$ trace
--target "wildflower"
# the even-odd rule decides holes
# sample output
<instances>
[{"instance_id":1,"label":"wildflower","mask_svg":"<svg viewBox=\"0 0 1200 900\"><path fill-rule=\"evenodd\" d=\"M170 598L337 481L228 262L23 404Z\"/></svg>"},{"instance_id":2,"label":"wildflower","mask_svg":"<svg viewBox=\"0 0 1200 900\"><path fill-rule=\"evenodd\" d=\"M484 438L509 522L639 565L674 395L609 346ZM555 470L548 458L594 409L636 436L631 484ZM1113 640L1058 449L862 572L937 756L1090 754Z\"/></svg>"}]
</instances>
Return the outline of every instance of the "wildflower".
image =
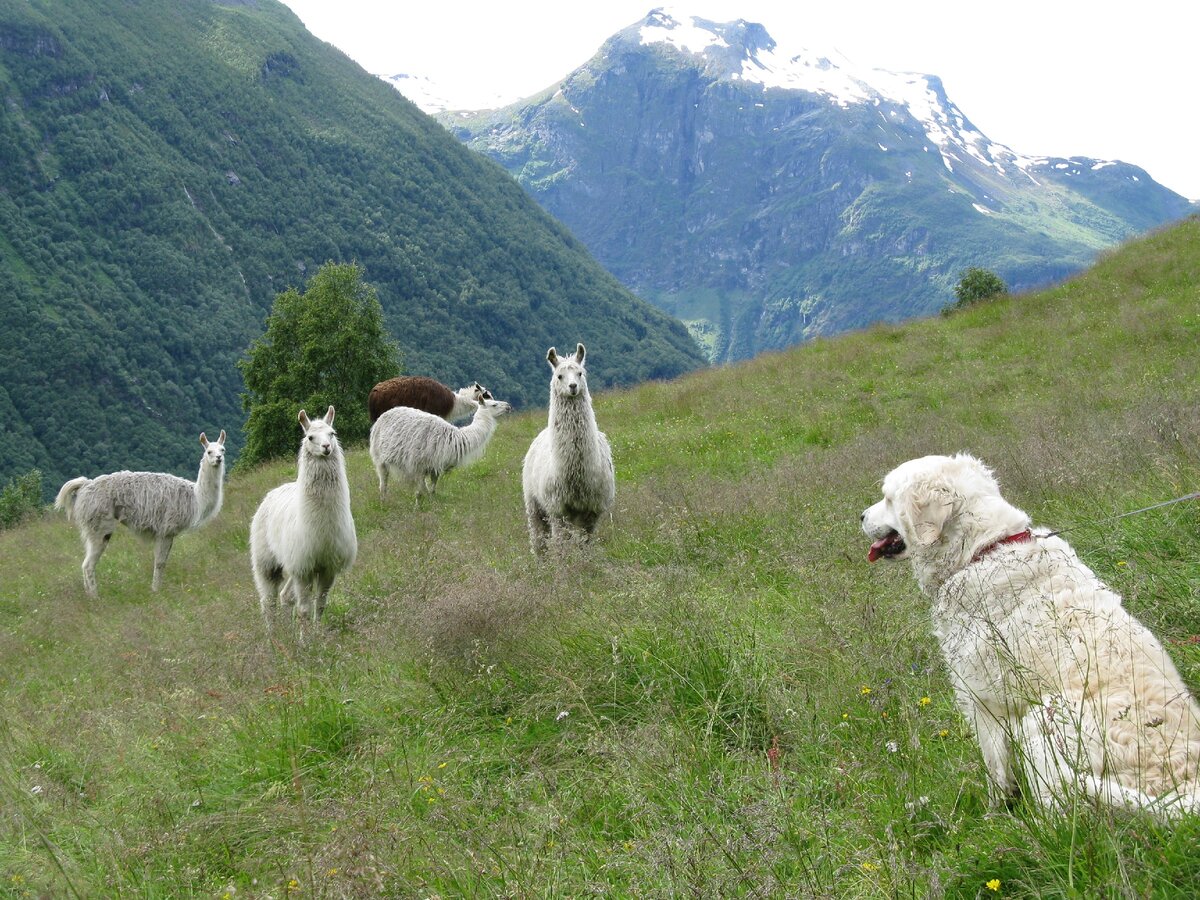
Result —
<instances>
[{"instance_id":1,"label":"wildflower","mask_svg":"<svg viewBox=\"0 0 1200 900\"><path fill-rule=\"evenodd\" d=\"M842 715L842 719L845 720L849 719L849 713L845 712Z\"/></svg>"},{"instance_id":2,"label":"wildflower","mask_svg":"<svg viewBox=\"0 0 1200 900\"><path fill-rule=\"evenodd\" d=\"M899 748L897 741L893 740L888 740L885 745L886 749L891 753L897 753Z\"/></svg>"},{"instance_id":3,"label":"wildflower","mask_svg":"<svg viewBox=\"0 0 1200 900\"><path fill-rule=\"evenodd\" d=\"M339 870L336 868L330 868L327 873L327 877L333 877L337 875Z\"/></svg>"},{"instance_id":4,"label":"wildflower","mask_svg":"<svg viewBox=\"0 0 1200 900\"><path fill-rule=\"evenodd\" d=\"M939 737L943 738L947 737L949 733L949 729L941 729L938 733Z\"/></svg>"},{"instance_id":5,"label":"wildflower","mask_svg":"<svg viewBox=\"0 0 1200 900\"><path fill-rule=\"evenodd\" d=\"M1127 561L1118 561L1116 565L1119 567L1124 567L1128 565Z\"/></svg>"},{"instance_id":6,"label":"wildflower","mask_svg":"<svg viewBox=\"0 0 1200 900\"><path fill-rule=\"evenodd\" d=\"M986 888L994 892L999 892L1001 883L999 879L992 879L985 883Z\"/></svg>"},{"instance_id":7,"label":"wildflower","mask_svg":"<svg viewBox=\"0 0 1200 900\"><path fill-rule=\"evenodd\" d=\"M565 719L570 715L569 710L563 710L558 713L556 717L556 721L561 721Z\"/></svg>"},{"instance_id":8,"label":"wildflower","mask_svg":"<svg viewBox=\"0 0 1200 900\"><path fill-rule=\"evenodd\" d=\"M447 762L443 762L438 765L438 769L443 769L447 767Z\"/></svg>"},{"instance_id":9,"label":"wildflower","mask_svg":"<svg viewBox=\"0 0 1200 900\"><path fill-rule=\"evenodd\" d=\"M929 696L922 696L919 702L922 707L930 705L932 701Z\"/></svg>"},{"instance_id":10,"label":"wildflower","mask_svg":"<svg viewBox=\"0 0 1200 900\"><path fill-rule=\"evenodd\" d=\"M865 872L872 872L877 871L879 867L877 865L870 862L864 862L860 865Z\"/></svg>"},{"instance_id":11,"label":"wildflower","mask_svg":"<svg viewBox=\"0 0 1200 900\"><path fill-rule=\"evenodd\" d=\"M288 892L292 892L299 891L300 887L299 881L293 878L289 881L286 889Z\"/></svg>"},{"instance_id":12,"label":"wildflower","mask_svg":"<svg viewBox=\"0 0 1200 900\"><path fill-rule=\"evenodd\" d=\"M860 694L865 697L871 693L871 689L868 685L863 685L860 689Z\"/></svg>"}]
</instances>

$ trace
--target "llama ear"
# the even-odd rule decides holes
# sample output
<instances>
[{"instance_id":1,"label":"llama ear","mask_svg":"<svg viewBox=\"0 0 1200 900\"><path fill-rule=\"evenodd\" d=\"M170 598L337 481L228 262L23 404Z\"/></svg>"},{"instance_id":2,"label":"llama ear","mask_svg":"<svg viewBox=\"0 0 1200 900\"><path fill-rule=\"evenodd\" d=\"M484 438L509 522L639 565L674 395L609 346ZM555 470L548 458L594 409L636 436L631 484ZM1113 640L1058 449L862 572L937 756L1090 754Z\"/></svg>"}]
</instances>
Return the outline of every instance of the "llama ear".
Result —
<instances>
[{"instance_id":1,"label":"llama ear","mask_svg":"<svg viewBox=\"0 0 1200 900\"><path fill-rule=\"evenodd\" d=\"M550 347L547 355L547 359L552 368L556 368L558 364L559 360L555 347Z\"/></svg>"},{"instance_id":2,"label":"llama ear","mask_svg":"<svg viewBox=\"0 0 1200 900\"><path fill-rule=\"evenodd\" d=\"M226 441L226 432L222 429L220 432L219 437L217 442L223 446Z\"/></svg>"},{"instance_id":3,"label":"llama ear","mask_svg":"<svg viewBox=\"0 0 1200 900\"><path fill-rule=\"evenodd\" d=\"M323 420L329 425L332 426L335 418L335 407L331 404L328 408Z\"/></svg>"},{"instance_id":4,"label":"llama ear","mask_svg":"<svg viewBox=\"0 0 1200 900\"><path fill-rule=\"evenodd\" d=\"M209 444L209 442L204 432L201 432L199 436L199 442L202 447L207 448Z\"/></svg>"},{"instance_id":5,"label":"llama ear","mask_svg":"<svg viewBox=\"0 0 1200 900\"><path fill-rule=\"evenodd\" d=\"M298 414L298 420L302 428L306 433L309 429L311 424L304 409L301 409Z\"/></svg>"},{"instance_id":6,"label":"llama ear","mask_svg":"<svg viewBox=\"0 0 1200 900\"><path fill-rule=\"evenodd\" d=\"M916 543L928 545L936 543L940 538L953 509L953 499L950 491L943 487L920 485L916 485L909 491L904 499L902 515L909 520L908 537L914 539Z\"/></svg>"},{"instance_id":7,"label":"llama ear","mask_svg":"<svg viewBox=\"0 0 1200 900\"><path fill-rule=\"evenodd\" d=\"M586 349L583 343L578 343L575 355L576 362L583 364L586 354Z\"/></svg>"}]
</instances>

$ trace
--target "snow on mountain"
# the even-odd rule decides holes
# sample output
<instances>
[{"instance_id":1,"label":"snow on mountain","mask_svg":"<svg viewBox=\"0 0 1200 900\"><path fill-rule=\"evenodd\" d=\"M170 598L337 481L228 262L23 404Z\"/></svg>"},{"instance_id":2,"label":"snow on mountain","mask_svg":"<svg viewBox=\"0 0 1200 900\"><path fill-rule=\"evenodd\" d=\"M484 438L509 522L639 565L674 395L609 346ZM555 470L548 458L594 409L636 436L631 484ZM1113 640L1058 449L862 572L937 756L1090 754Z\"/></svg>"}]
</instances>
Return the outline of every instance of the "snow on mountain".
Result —
<instances>
[{"instance_id":1,"label":"snow on mountain","mask_svg":"<svg viewBox=\"0 0 1200 900\"><path fill-rule=\"evenodd\" d=\"M844 108L857 104L890 105L904 108L923 127L930 143L938 149L948 170L965 162L964 155L1009 177L1011 167L1023 172L1048 162L1047 158L1023 157L1004 145L993 142L975 128L956 105L949 101L937 76L915 73L900 73L858 66L836 51L815 52L807 47L781 45L760 25L742 20L719 24L672 6L654 8L637 30L642 45L667 44L678 51L704 57L709 63L725 67L722 78L762 85L762 90L796 90L825 95L831 103Z\"/></svg>"}]
</instances>

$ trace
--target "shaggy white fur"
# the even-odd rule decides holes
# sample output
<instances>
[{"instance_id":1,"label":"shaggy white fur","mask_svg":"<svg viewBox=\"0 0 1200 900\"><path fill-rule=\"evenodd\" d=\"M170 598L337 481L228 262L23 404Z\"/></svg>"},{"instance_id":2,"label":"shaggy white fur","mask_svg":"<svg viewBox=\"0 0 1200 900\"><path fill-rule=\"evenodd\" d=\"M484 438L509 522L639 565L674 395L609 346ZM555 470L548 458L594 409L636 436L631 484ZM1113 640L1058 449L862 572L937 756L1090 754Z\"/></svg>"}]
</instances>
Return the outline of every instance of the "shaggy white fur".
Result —
<instances>
[{"instance_id":1,"label":"shaggy white fur","mask_svg":"<svg viewBox=\"0 0 1200 900\"><path fill-rule=\"evenodd\" d=\"M335 410L331 405L324 417L310 421L302 409L297 416L304 434L299 451L297 481L278 486L266 494L250 524L251 564L264 620L269 631L275 601L293 606L293 613L311 617L316 623L325 608L327 596L337 576L350 568L357 554L357 544L344 459L333 425Z\"/></svg>"},{"instance_id":2,"label":"shaggy white fur","mask_svg":"<svg viewBox=\"0 0 1200 900\"><path fill-rule=\"evenodd\" d=\"M389 476L394 475L415 488L417 503L425 495L434 493L439 478L453 468L468 465L482 456L497 426L497 418L511 411L510 403L479 397L478 402L470 400L474 413L471 423L461 428L436 415L410 407L398 406L383 413L370 430L370 455L378 474L381 499L386 499Z\"/></svg>"},{"instance_id":3,"label":"shaggy white fur","mask_svg":"<svg viewBox=\"0 0 1200 900\"><path fill-rule=\"evenodd\" d=\"M547 359L552 370L548 425L532 442L523 464L523 492L532 550L539 555L550 541L558 541L576 536L581 540L589 539L602 515L611 508L615 495L615 474L609 442L597 426L588 389L584 364L587 349L580 342L573 357L559 357L553 347L548 350Z\"/></svg>"},{"instance_id":4,"label":"shaggy white fur","mask_svg":"<svg viewBox=\"0 0 1200 900\"><path fill-rule=\"evenodd\" d=\"M1029 516L1004 500L990 470L971 455L931 456L906 462L884 477L883 499L862 513L862 529L873 542L869 558L909 559L922 590L932 599L933 625L960 705L978 739L995 799L1008 798L1021 788L1050 810L1067 807L1075 790L1105 805L1148 808L1163 816L1200 811L1200 710L1158 639L1123 608L1121 597L1103 585L1063 539L1029 530Z\"/></svg>"},{"instance_id":5,"label":"shaggy white fur","mask_svg":"<svg viewBox=\"0 0 1200 900\"><path fill-rule=\"evenodd\" d=\"M203 432L198 439L204 451L195 483L169 473L122 471L89 479L81 476L65 483L56 496L55 507L65 511L67 519L77 525L85 545L85 556L82 567L85 590L93 598L98 596L95 569L119 523L141 537L154 541L152 591L159 590L164 569L175 538L184 532L203 526L218 514L222 504L226 434L222 429L217 442L209 442Z\"/></svg>"}]
</instances>

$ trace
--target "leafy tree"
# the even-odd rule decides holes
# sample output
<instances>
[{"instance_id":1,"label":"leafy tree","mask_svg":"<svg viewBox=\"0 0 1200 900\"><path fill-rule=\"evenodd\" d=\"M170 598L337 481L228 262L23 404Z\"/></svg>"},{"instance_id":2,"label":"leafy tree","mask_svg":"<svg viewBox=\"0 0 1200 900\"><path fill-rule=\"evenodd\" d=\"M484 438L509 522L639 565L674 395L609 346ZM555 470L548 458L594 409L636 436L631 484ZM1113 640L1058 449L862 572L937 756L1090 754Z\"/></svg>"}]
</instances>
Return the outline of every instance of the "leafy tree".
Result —
<instances>
[{"instance_id":1,"label":"leafy tree","mask_svg":"<svg viewBox=\"0 0 1200 900\"><path fill-rule=\"evenodd\" d=\"M374 288L362 281L362 269L357 265L326 262L309 281L303 295L293 288L276 295L265 333L250 346L247 357L239 362L245 386L242 400L248 419L245 428L246 442L238 461L239 467L295 452L298 440L297 411L303 407L312 415L322 414L330 403L337 407L337 428L343 443L367 438L370 429L366 400L372 386L399 371L399 349L385 331L382 310Z\"/></svg>"},{"instance_id":2,"label":"leafy tree","mask_svg":"<svg viewBox=\"0 0 1200 900\"><path fill-rule=\"evenodd\" d=\"M992 271L978 267L969 267L961 273L955 289L956 303L953 308L961 308L1008 293L1007 287L999 275Z\"/></svg>"}]
</instances>

